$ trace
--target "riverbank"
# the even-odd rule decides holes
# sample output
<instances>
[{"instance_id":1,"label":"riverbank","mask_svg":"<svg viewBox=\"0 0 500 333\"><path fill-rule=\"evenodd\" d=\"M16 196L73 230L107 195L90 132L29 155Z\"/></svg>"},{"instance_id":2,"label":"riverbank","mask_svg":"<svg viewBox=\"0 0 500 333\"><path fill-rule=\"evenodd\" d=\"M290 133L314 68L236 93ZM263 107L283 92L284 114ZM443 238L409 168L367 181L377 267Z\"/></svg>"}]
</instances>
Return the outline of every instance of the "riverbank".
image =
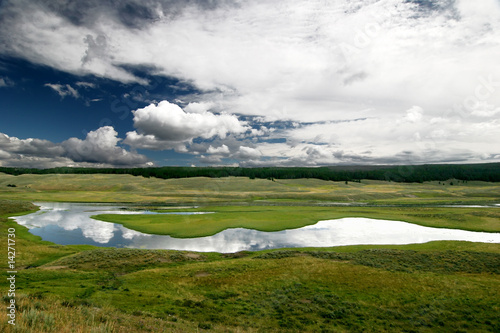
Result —
<instances>
[{"instance_id":1,"label":"riverbank","mask_svg":"<svg viewBox=\"0 0 500 333\"><path fill-rule=\"evenodd\" d=\"M500 208L431 207L341 207L281 206L205 206L194 209L182 209L187 212L206 211L214 212L216 214L196 215L169 215L167 219L161 215L96 214L93 218L107 222L119 223L130 229L149 234L168 235L178 238L184 238L210 236L229 228L245 228L268 232L299 228L316 223L321 220L325 220L355 217L386 220L403 221L429 227L445 228L487 232L500 232Z\"/></svg>"},{"instance_id":2,"label":"riverbank","mask_svg":"<svg viewBox=\"0 0 500 333\"><path fill-rule=\"evenodd\" d=\"M299 221L319 207L294 207L295 213L289 216L290 210L282 212L273 205L271 212L264 207L249 214L235 206L228 214L217 212L207 212L199 209L171 209L159 211L150 211L136 210L134 205L121 205L81 203L35 203L40 206L40 211L28 215L13 217L17 223L30 228L30 232L56 244L86 244L104 247L185 250L204 252L234 253L240 251L256 251L270 249L309 247L326 247L365 244L412 244L443 240L450 240L495 243L500 243L500 233L490 232L482 232L445 228L439 223L435 224L441 228L426 227L406 222L358 217L350 217L318 221L302 227L292 228L286 225L291 221ZM116 218L123 216L135 223L146 220L146 226L154 226L161 232L170 232L169 226L175 226L179 229L189 231L191 236L201 232L204 228L221 226L220 222L229 223L228 227L213 235L181 238L141 232L127 228L120 224L100 221L90 217L95 215ZM459 214L462 227L472 226L478 227L478 221L464 219L465 207L461 206L454 215L441 214L445 222L454 222ZM500 214L500 208L481 207L483 214L481 218L490 217L495 213ZM321 212L327 217L336 212L336 207L323 208ZM350 207L344 214L356 216L358 207ZM257 231L261 226L275 228L268 231ZM426 207L431 212L430 216L439 216L432 207ZM203 215L211 215L209 219L190 218ZM423 216L421 209L417 211L417 220ZM271 213L282 213L275 219ZM237 227L246 220L246 227ZM150 217L156 217L153 223Z\"/></svg>"}]
</instances>

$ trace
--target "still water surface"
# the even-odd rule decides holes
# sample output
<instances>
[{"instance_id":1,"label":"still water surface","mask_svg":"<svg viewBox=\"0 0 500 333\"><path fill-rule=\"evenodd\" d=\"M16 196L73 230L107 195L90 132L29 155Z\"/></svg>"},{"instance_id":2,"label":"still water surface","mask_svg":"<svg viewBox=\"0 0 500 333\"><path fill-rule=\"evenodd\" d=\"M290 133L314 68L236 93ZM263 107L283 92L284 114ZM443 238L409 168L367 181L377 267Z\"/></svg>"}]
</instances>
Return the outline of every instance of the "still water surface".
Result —
<instances>
[{"instance_id":1,"label":"still water surface","mask_svg":"<svg viewBox=\"0 0 500 333\"><path fill-rule=\"evenodd\" d=\"M125 228L122 225L94 220L90 216L100 214L143 214L152 212L122 210L127 206L92 204L60 203L36 203L40 208L39 212L14 218L18 224L28 227L31 233L40 236L45 240L60 244L86 244L107 247L121 247L155 249L165 249L231 253L246 250L254 251L268 249L299 247L323 247L366 244L400 244L423 243L436 240L457 240L479 242L500 243L500 233L489 233L425 227L404 222L368 219L364 218L348 218L323 221L301 228L276 232L265 232L240 228L227 229L213 236L184 239L174 238L169 236L149 235ZM202 213L177 213L172 212L163 214L204 214Z\"/></svg>"}]
</instances>

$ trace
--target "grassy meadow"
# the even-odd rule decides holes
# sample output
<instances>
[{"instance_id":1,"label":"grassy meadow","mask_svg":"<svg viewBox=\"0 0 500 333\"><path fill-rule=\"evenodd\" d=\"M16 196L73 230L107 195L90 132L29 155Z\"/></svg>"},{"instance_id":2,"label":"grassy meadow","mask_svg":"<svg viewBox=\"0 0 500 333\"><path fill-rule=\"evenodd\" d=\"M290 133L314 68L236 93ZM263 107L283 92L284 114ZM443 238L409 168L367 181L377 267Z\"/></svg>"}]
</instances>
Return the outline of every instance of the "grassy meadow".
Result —
<instances>
[{"instance_id":1,"label":"grassy meadow","mask_svg":"<svg viewBox=\"0 0 500 333\"><path fill-rule=\"evenodd\" d=\"M30 175L12 176L0 174L0 238L5 245L8 227L16 228L16 326L8 325L6 311L0 311L0 331L5 332L437 332L500 332L500 244L457 242L431 242L427 244L288 249L228 254L161 250L117 249L75 245L64 246L43 241L7 217L37 210L30 202L43 201L91 202L127 202L156 209L170 209L184 205L200 207L191 210L213 211L217 214L182 216L169 215L168 221L160 216L99 216L141 231L185 237L213 234L228 227L241 226L262 230L276 230L303 226L319 220L354 216L402 220L428 226L500 232L500 208L456 208L427 206L434 204L500 204L500 183L457 183L456 179L443 183L404 184L372 181L345 184L311 179L277 181L238 178L216 179L201 178L161 180L123 175ZM0 297L5 307L9 301L7 280L3 278L0 282ZM6 271L7 257L4 249L0 266ZM331 206L333 203L355 203L355 206Z\"/></svg>"},{"instance_id":2,"label":"grassy meadow","mask_svg":"<svg viewBox=\"0 0 500 333\"><path fill-rule=\"evenodd\" d=\"M460 229L473 231L500 232L500 208L483 209L463 207L459 208L435 207L332 207L302 206L206 206L196 209L182 209L182 211L200 211L213 212L213 214L187 215L154 215L146 214L142 215L132 214L97 214L93 218L108 222L119 223L130 229L151 234L169 235L178 238L189 238L213 235L228 228L246 228L269 232L297 228L313 224L321 220L349 217L361 217L379 219L404 221L431 227Z\"/></svg>"},{"instance_id":3,"label":"grassy meadow","mask_svg":"<svg viewBox=\"0 0 500 333\"><path fill-rule=\"evenodd\" d=\"M14 176L0 173L0 199L40 201L87 202L119 202L174 205L189 204L193 205L216 204L241 204L262 205L276 204L283 205L326 205L334 203L350 203L414 205L427 204L477 204L500 203L500 183L475 182L471 181L466 183L455 180L445 182L403 183L363 180L359 183L355 182L337 182L314 179L281 180L251 179L238 177L218 178L204 178L165 179L137 177L129 175L104 175L100 174L86 175L62 174L36 175L24 175Z\"/></svg>"}]
</instances>

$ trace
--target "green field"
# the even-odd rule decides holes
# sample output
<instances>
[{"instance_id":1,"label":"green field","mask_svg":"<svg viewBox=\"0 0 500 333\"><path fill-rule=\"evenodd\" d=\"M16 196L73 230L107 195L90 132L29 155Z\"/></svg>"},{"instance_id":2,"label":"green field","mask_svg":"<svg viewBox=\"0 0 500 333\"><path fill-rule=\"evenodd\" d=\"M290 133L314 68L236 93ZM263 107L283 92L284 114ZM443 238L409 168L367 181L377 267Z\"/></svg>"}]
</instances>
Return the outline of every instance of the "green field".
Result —
<instances>
[{"instance_id":1,"label":"green field","mask_svg":"<svg viewBox=\"0 0 500 333\"><path fill-rule=\"evenodd\" d=\"M41 240L7 217L37 209L29 202L38 201L108 202L130 202L156 209L198 205L196 210L217 212L209 215L174 216L100 216L141 231L187 237L212 234L229 227L241 226L262 230L275 230L298 227L326 219L354 216L401 220L428 226L497 232L500 228L500 208L456 208L421 206L436 204L500 204L500 184L475 182L463 184L452 180L445 183L406 184L366 181L344 184L311 179L274 181L242 178L161 180L121 175L35 175L11 176L0 174L0 236L4 245L8 227L16 228L16 297L18 313L15 330L8 324L5 310L0 312L0 331L5 332L494 332L500 331L499 313L500 285L500 244L457 242L443 242L398 246L353 246L330 248L287 249L229 254L158 250L120 249L104 249L88 246L61 246ZM7 280L1 279L0 290L3 302L9 302ZM351 207L330 206L333 202L358 203ZM7 251L3 251L1 268L6 271ZM367 206L358 204L399 206Z\"/></svg>"},{"instance_id":2,"label":"green field","mask_svg":"<svg viewBox=\"0 0 500 333\"><path fill-rule=\"evenodd\" d=\"M178 238L188 238L212 235L228 228L245 228L263 231L277 231L302 227L313 224L321 220L349 217L361 217L379 219L405 221L425 226L451 228L475 231L500 232L500 208L457 208L427 207L327 207L295 206L208 206L197 209L185 209L181 211L204 211L211 212L215 214L191 215L138 215L104 214L93 216L98 220L123 224L127 228L151 234L169 235Z\"/></svg>"},{"instance_id":3,"label":"green field","mask_svg":"<svg viewBox=\"0 0 500 333\"><path fill-rule=\"evenodd\" d=\"M364 180L360 182L337 182L314 179L280 180L272 180L240 178L211 178L164 179L136 177L129 175L74 175L70 174L26 175L14 176L0 173L0 199L10 199L36 201L153 203L169 205L190 204L215 204L219 203L246 204L270 204L291 205L345 203L398 204L418 205L423 204L477 204L500 203L500 183L472 182L465 183L455 180L445 182L401 183ZM9 184L17 187L8 187Z\"/></svg>"}]
</instances>

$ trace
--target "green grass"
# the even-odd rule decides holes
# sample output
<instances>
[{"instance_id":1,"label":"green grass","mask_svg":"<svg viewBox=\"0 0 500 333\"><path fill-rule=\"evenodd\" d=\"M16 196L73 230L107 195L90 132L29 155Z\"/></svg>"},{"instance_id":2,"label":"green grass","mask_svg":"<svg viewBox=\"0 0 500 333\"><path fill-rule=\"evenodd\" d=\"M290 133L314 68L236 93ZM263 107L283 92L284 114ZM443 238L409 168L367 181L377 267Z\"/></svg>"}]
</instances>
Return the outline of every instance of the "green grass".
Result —
<instances>
[{"instance_id":1,"label":"green grass","mask_svg":"<svg viewBox=\"0 0 500 333\"><path fill-rule=\"evenodd\" d=\"M396 184L381 182L365 182L348 185L314 180L279 181L275 183L263 180L233 179L216 180L198 179L163 181L125 176L90 178L83 175L60 175L15 177L0 175L0 181L19 186L15 188L0 187L0 201L0 240L5 241L8 227L16 228L16 300L18 307L17 330L8 325L5 311L0 311L0 331L7 332L379 332L500 332L499 312L500 286L500 244L441 241L408 245L365 245L325 248L285 249L228 254L179 251L100 248L89 246L63 246L44 241L6 217L36 210L27 200L87 201L152 203L175 206L188 203L205 205L197 210L217 212L207 215L132 216L122 223L182 237L211 234L229 227L242 226L263 230L276 230L315 223L319 220L355 216L406 221L430 226L499 232L499 208L448 208L422 207L422 203L499 203L499 184L477 183L451 187L437 184ZM337 201L412 204L406 207L322 207L316 205ZM6 279L0 281L0 301L8 303ZM6 270L6 251L0 258L2 269Z\"/></svg>"},{"instance_id":2,"label":"green grass","mask_svg":"<svg viewBox=\"0 0 500 333\"><path fill-rule=\"evenodd\" d=\"M26 227L18 225L15 221L7 218L7 216L16 216L31 213L39 209L30 203L26 202L21 202L10 200L0 200L0 239L6 243L8 228L15 228L15 234L16 262L16 267L22 268L29 267L36 267L70 254L76 253L84 249L92 248L93 247L83 245L61 246L46 241L42 241L41 238L30 233ZM0 269L7 269L6 251L2 258L6 258L0 262Z\"/></svg>"},{"instance_id":3,"label":"green grass","mask_svg":"<svg viewBox=\"0 0 500 333\"><path fill-rule=\"evenodd\" d=\"M261 254L254 258L267 259L278 259L301 256L311 256L317 258L334 260L353 263L365 266L380 268L391 271L412 272L423 271L439 273L483 273L500 274L500 253L488 253L465 251L442 251L438 252L430 251L400 250L394 249L373 249L351 252L312 251L304 250L278 250Z\"/></svg>"},{"instance_id":4,"label":"green grass","mask_svg":"<svg viewBox=\"0 0 500 333\"><path fill-rule=\"evenodd\" d=\"M350 203L355 202L382 204L413 204L460 203L467 204L500 203L500 184L480 182L456 183L443 185L438 182L414 183L413 184L363 180L359 183L353 182L336 182L313 179L279 180L275 181L232 177L216 179L204 178L170 179L166 180L151 178L136 177L129 175L69 175L65 174L43 175L27 175L13 176L0 173L0 199L8 199L38 201L107 202L157 203L175 205L184 203L195 204L205 204L243 202L254 204L259 203L302 204L326 204L334 202ZM15 184L16 188L8 187L9 184Z\"/></svg>"},{"instance_id":5,"label":"green grass","mask_svg":"<svg viewBox=\"0 0 500 333\"><path fill-rule=\"evenodd\" d=\"M430 332L435 331L472 331L485 332L498 330L498 266L500 255L485 252L388 250L355 251L347 254L333 251L271 251L263 254L251 253L239 258L212 255L195 259L185 256L156 267L138 267L126 273L116 263L121 259L123 265L128 265L130 257L122 254L123 249L109 249L107 255L116 261L109 267L88 267L88 257L102 258L102 250L56 261L56 266L68 259L73 268L52 270L47 268L32 269L24 272L24 292L43 298L59 296L59 303L78 310L100 308L119 309L120 313L136 319L151 318L174 323L194 323L200 328L217 332L238 331L288 332L355 331L383 332L404 331ZM152 251L143 250L145 255Z\"/></svg>"},{"instance_id":6,"label":"green grass","mask_svg":"<svg viewBox=\"0 0 500 333\"><path fill-rule=\"evenodd\" d=\"M433 227L452 228L475 231L500 232L500 208L450 208L428 207L325 207L297 206L208 206L186 211L198 211L215 212L211 214L189 215L156 215L146 214L142 215L132 214L101 214L92 217L99 220L123 224L127 228L150 234L170 235L177 238L196 237L212 235L228 228L246 228L264 231L276 231L297 228L316 223L321 220L334 219L349 217L362 217L378 219L405 221L425 226Z\"/></svg>"}]
</instances>

